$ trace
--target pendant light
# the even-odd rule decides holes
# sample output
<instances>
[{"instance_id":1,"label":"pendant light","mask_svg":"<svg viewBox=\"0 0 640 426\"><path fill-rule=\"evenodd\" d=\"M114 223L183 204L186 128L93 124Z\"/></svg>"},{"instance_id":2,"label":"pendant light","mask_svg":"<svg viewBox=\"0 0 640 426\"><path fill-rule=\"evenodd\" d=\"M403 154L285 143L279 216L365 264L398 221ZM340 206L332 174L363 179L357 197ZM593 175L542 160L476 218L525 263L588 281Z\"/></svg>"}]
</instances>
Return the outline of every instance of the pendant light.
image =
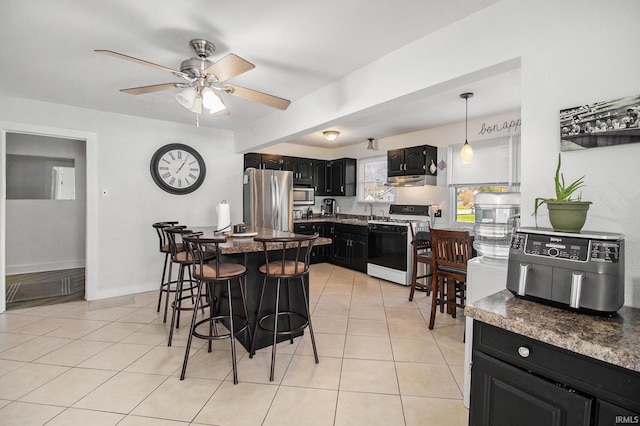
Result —
<instances>
[{"instance_id":1,"label":"pendant light","mask_svg":"<svg viewBox=\"0 0 640 426\"><path fill-rule=\"evenodd\" d=\"M375 150L373 142L374 140L374 138L368 138L368 144L366 149L369 150Z\"/></svg>"},{"instance_id":2,"label":"pendant light","mask_svg":"<svg viewBox=\"0 0 640 426\"><path fill-rule=\"evenodd\" d=\"M468 99L474 95L472 92L467 92L460 95L461 98L465 99L465 142L460 152L460 158L462 164L470 164L473 159L473 150L467 139L468 131Z\"/></svg>"}]
</instances>

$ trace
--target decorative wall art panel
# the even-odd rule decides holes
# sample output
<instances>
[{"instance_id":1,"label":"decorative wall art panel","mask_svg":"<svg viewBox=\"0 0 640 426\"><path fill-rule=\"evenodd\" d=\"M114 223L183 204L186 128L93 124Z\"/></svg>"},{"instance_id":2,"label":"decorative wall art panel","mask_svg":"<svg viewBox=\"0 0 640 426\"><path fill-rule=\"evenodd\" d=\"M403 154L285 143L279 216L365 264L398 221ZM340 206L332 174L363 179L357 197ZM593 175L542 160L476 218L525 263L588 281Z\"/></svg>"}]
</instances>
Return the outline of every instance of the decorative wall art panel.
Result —
<instances>
[{"instance_id":1,"label":"decorative wall art panel","mask_svg":"<svg viewBox=\"0 0 640 426\"><path fill-rule=\"evenodd\" d=\"M610 101L606 101L560 110L561 151L566 151L635 143L640 142L640 94Z\"/></svg>"}]
</instances>

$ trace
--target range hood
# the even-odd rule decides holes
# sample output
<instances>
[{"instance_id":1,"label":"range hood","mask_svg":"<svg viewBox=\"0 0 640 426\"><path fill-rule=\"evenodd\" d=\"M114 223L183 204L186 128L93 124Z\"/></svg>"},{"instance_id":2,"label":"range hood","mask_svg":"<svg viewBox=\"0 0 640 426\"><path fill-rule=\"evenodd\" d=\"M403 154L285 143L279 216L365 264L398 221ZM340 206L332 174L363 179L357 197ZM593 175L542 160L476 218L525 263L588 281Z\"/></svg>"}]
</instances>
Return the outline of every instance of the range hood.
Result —
<instances>
[{"instance_id":1,"label":"range hood","mask_svg":"<svg viewBox=\"0 0 640 426\"><path fill-rule=\"evenodd\" d=\"M436 185L436 176L428 175L406 175L404 176L391 176L387 178L386 186L398 187L409 186L417 186L432 185Z\"/></svg>"}]
</instances>

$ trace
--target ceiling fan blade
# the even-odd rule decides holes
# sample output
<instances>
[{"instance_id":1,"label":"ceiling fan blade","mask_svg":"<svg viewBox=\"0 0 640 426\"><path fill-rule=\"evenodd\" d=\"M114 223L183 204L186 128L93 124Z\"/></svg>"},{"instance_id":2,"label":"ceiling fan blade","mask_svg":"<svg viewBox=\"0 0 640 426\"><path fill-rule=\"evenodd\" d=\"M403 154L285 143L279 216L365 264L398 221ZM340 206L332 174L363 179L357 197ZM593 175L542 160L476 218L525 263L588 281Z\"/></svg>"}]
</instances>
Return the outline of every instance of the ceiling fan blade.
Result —
<instances>
[{"instance_id":1,"label":"ceiling fan blade","mask_svg":"<svg viewBox=\"0 0 640 426\"><path fill-rule=\"evenodd\" d=\"M259 103L282 110L286 110L290 103L289 100L281 98L254 90L231 84L225 84L222 89L228 94Z\"/></svg>"},{"instance_id":2,"label":"ceiling fan blade","mask_svg":"<svg viewBox=\"0 0 640 426\"><path fill-rule=\"evenodd\" d=\"M252 69L255 68L255 65L234 54L229 54L218 61L204 71L205 74L212 74L216 76L219 82L223 82L234 77Z\"/></svg>"},{"instance_id":3,"label":"ceiling fan blade","mask_svg":"<svg viewBox=\"0 0 640 426\"><path fill-rule=\"evenodd\" d=\"M153 85L122 89L119 91L130 94L137 95L167 90L179 87L180 83L166 83L162 84Z\"/></svg>"},{"instance_id":4,"label":"ceiling fan blade","mask_svg":"<svg viewBox=\"0 0 640 426\"><path fill-rule=\"evenodd\" d=\"M158 69L164 71L170 72L174 74L186 78L190 77L187 74L177 70L153 63L130 56L126 55L116 52L108 50L95 50L95 52L104 54L127 60Z\"/></svg>"}]
</instances>

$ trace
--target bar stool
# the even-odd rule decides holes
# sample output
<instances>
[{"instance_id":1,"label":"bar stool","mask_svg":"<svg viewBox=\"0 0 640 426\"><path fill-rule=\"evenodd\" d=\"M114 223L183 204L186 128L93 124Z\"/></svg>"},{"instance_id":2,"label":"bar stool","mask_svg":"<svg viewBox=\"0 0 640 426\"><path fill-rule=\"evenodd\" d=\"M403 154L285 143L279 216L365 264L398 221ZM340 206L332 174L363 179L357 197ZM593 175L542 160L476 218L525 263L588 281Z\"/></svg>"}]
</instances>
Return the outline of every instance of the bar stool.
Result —
<instances>
[{"instance_id":1,"label":"bar stool","mask_svg":"<svg viewBox=\"0 0 640 426\"><path fill-rule=\"evenodd\" d=\"M166 221L164 222L157 222L152 225L156 231L159 239L159 250L164 256L164 261L161 281L159 291L157 312L160 312L163 293L166 293L163 323L166 323L168 304L170 293L175 292L175 288L176 280L171 281L172 273L171 268L172 264L169 260L171 253L168 238L164 230L165 228L174 227L178 224L178 221ZM183 248L181 245L178 250L183 252Z\"/></svg>"},{"instance_id":2,"label":"bar stool","mask_svg":"<svg viewBox=\"0 0 640 426\"><path fill-rule=\"evenodd\" d=\"M446 305L447 311L455 319L457 307L465 308L465 294L467 275L467 262L472 256L472 247L470 235L467 231L459 231L436 229L431 229L431 243L434 266L432 281L433 291L429 329L433 329L437 307Z\"/></svg>"},{"instance_id":3,"label":"bar stool","mask_svg":"<svg viewBox=\"0 0 640 426\"><path fill-rule=\"evenodd\" d=\"M262 242L265 255L265 263L258 268L263 280L255 327L250 353L251 358L255 353L255 343L259 329L273 334L270 376L271 382L274 378L277 338L282 335L288 336L291 343L293 343L293 335L301 332L308 326L316 364L319 363L309 307L309 302L303 279L309 274L311 252L315 241L318 237L317 233L313 235L303 235L297 234L293 237L256 237L253 241ZM269 279L275 279L276 294L275 301L275 312L260 316L263 312L263 305L265 294ZM300 284L304 302L304 312L294 311L295 307L291 306L292 293L291 288L292 281ZM287 295L284 308L280 306L281 284L287 284ZM288 320L288 327L283 330L282 324L279 320L281 316L286 316ZM273 326L269 327L268 321L273 321Z\"/></svg>"},{"instance_id":4,"label":"bar stool","mask_svg":"<svg viewBox=\"0 0 640 426\"><path fill-rule=\"evenodd\" d=\"M251 342L251 335L244 288L248 271L244 265L220 261L220 256L216 256L214 265L206 265L207 257L210 253L219 253L219 244L226 242L226 238L202 238L198 235L187 235L182 238L193 261L193 277L197 282L197 288L196 305L194 309L180 380L184 380L188 362L190 349L193 337L208 340L208 352L212 351L212 341L229 338L231 342L232 360L234 384L238 384L235 341L235 335L246 330ZM234 314L232 299L232 284L239 289L244 316ZM221 311L222 306L218 307L219 299L214 299L215 284L226 284L220 291L220 296L226 294L228 305L228 314ZM207 287L206 294L207 303L209 307L209 317L198 321L197 318L198 308L203 306L202 298L205 285ZM196 329L204 324L209 324L209 329L207 335L200 332ZM221 333L218 324L224 321L229 333Z\"/></svg>"},{"instance_id":5,"label":"bar stool","mask_svg":"<svg viewBox=\"0 0 640 426\"><path fill-rule=\"evenodd\" d=\"M193 261L191 254L187 251L179 251L179 249L184 247L183 237L189 234L193 234L193 231L182 226L178 227L164 228L164 231L167 235L170 248L170 256L172 263L178 265L178 274L174 294L174 300L171 305L172 309L172 316L168 340L168 346L171 346L174 328L179 328L180 322L180 311L187 311L196 310L196 302L194 291L197 286L197 282L193 279L191 268ZM204 261L207 262L215 258L215 253L207 253ZM184 300L191 299L191 304L186 306L182 305ZM185 280L185 269L189 277ZM188 290L190 294L184 295L182 293ZM189 283L185 288L184 282Z\"/></svg>"},{"instance_id":6,"label":"bar stool","mask_svg":"<svg viewBox=\"0 0 640 426\"><path fill-rule=\"evenodd\" d=\"M430 222L420 222L416 223L410 223L410 227L412 236L412 247L413 253L412 260L412 275L409 301L413 301L414 293L416 288L425 291L427 296L431 293L432 288L431 281L433 265L433 258L431 254L430 229ZM424 265L425 269L425 273L419 276L418 265ZM424 283L419 281L424 279Z\"/></svg>"}]
</instances>

